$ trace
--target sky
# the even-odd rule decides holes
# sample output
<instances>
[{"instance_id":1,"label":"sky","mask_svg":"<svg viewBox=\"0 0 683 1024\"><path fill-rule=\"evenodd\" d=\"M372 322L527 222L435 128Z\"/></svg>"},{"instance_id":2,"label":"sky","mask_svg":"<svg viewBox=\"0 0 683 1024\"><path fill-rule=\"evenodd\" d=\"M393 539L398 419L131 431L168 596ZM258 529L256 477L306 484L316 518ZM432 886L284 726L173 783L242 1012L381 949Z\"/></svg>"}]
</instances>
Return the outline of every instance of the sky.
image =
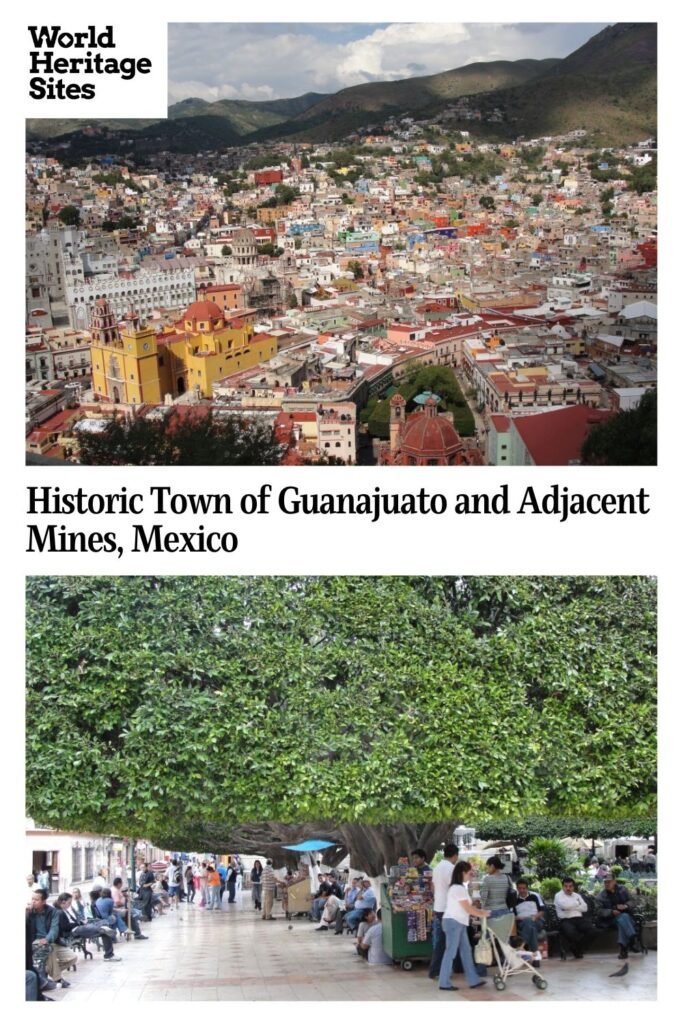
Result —
<instances>
[{"instance_id":1,"label":"sky","mask_svg":"<svg viewBox=\"0 0 683 1024\"><path fill-rule=\"evenodd\" d=\"M169 23L169 104L191 96L211 101L222 99L267 100L297 96L310 91L329 93L360 83L393 80L436 73L480 61L565 57L605 27L607 23L394 23L317 24Z\"/></svg>"}]
</instances>

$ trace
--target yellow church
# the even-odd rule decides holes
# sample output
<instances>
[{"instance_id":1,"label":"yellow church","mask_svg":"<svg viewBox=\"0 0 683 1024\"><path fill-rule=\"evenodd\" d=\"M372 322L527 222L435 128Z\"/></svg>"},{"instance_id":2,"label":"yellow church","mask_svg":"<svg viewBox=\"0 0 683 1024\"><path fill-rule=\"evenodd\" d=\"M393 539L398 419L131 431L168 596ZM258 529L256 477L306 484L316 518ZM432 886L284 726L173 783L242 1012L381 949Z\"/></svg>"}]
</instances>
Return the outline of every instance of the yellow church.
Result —
<instances>
[{"instance_id":1,"label":"yellow church","mask_svg":"<svg viewBox=\"0 0 683 1024\"><path fill-rule=\"evenodd\" d=\"M125 316L125 327L120 331L106 297L96 301L90 328L93 391L99 398L116 403L161 404L169 393L174 398L190 390L204 398L211 398L213 382L239 370L248 369L273 357L277 352L277 340L269 335L255 332L249 318L227 318L214 301L202 299L191 304L172 330L158 335L152 327L142 325L138 316L132 313Z\"/></svg>"}]
</instances>

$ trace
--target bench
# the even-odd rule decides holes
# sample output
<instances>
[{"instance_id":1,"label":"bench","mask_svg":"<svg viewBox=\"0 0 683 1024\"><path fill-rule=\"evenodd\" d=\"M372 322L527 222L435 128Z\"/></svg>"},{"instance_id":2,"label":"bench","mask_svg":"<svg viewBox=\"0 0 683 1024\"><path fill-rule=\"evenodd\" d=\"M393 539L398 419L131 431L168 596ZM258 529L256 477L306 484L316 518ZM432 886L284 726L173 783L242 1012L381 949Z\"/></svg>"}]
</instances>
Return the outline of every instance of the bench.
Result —
<instances>
[{"instance_id":1,"label":"bench","mask_svg":"<svg viewBox=\"0 0 683 1024\"><path fill-rule=\"evenodd\" d=\"M545 923L542 933L547 938L549 956L552 955L552 947L556 945L560 958L566 960L568 949L559 926L559 919L553 904L545 904ZM595 898L589 894L581 893L588 907L588 915L596 931L596 935L590 949L598 947L611 948L616 942L614 929L597 927L599 920ZM631 915L636 929L636 937L644 954L648 952L647 947L643 941L643 931L644 917L638 906L637 896L633 901L634 907Z\"/></svg>"}]
</instances>

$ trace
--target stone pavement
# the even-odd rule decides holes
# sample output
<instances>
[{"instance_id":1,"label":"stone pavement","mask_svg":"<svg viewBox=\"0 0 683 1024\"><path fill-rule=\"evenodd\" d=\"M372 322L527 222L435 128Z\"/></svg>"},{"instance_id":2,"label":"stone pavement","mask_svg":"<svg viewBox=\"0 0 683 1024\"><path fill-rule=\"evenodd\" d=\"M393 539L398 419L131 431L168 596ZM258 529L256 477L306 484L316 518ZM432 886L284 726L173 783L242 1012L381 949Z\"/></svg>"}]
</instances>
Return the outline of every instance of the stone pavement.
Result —
<instances>
[{"instance_id":1,"label":"stone pavement","mask_svg":"<svg viewBox=\"0 0 683 1024\"><path fill-rule=\"evenodd\" d=\"M115 948L123 962L107 964L96 951L93 960L85 962L79 954L77 973L69 972L70 989L57 989L49 994L72 1007L85 1001L91 1009L96 1005L129 1001L267 1001L292 1000L323 1001L377 1001L494 1002L540 1000L656 1000L656 953L631 957L629 974L621 978L608 978L621 964L614 954L587 955L582 961L545 960L542 970L549 983L547 991L538 992L527 975L512 976L505 991L498 994L490 980L482 989L468 990L461 975L454 975L457 993L439 992L435 982L428 980L425 966L417 963L410 973L397 967L371 967L354 953L351 938L314 930L314 925L300 917L287 922L276 902L274 921L262 921L246 895L234 905L224 903L222 911L206 911L195 905L182 904L178 912L169 912L144 928L151 937L148 942L119 942Z\"/></svg>"}]
</instances>

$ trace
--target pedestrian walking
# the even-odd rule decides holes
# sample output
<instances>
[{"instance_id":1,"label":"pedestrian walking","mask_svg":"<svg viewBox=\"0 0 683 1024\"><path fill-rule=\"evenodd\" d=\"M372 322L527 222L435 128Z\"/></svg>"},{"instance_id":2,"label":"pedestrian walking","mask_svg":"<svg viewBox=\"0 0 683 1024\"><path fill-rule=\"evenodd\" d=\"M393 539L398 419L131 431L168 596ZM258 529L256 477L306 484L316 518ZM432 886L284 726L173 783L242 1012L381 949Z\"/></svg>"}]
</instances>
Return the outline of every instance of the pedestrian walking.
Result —
<instances>
[{"instance_id":1,"label":"pedestrian walking","mask_svg":"<svg viewBox=\"0 0 683 1024\"><path fill-rule=\"evenodd\" d=\"M149 862L145 862L143 871L140 876L138 893L142 904L142 916L146 921L151 922L153 914L153 889L155 882L155 876L153 871L151 871Z\"/></svg>"},{"instance_id":2,"label":"pedestrian walking","mask_svg":"<svg viewBox=\"0 0 683 1024\"><path fill-rule=\"evenodd\" d=\"M236 890L237 870L234 858L230 857L226 877L226 886L228 893L228 903L236 903L235 893L236 895Z\"/></svg>"},{"instance_id":3,"label":"pedestrian walking","mask_svg":"<svg viewBox=\"0 0 683 1024\"><path fill-rule=\"evenodd\" d=\"M188 903L193 903L195 895L195 885L194 870L192 865L188 865L184 873Z\"/></svg>"},{"instance_id":4,"label":"pedestrian walking","mask_svg":"<svg viewBox=\"0 0 683 1024\"><path fill-rule=\"evenodd\" d=\"M263 866L260 860L256 859L254 862L250 875L252 898L253 903L256 910L262 910L262 880Z\"/></svg>"},{"instance_id":5,"label":"pedestrian walking","mask_svg":"<svg viewBox=\"0 0 683 1024\"><path fill-rule=\"evenodd\" d=\"M208 874L207 878L209 903L207 909L212 910L221 910L221 881L220 874L212 863L208 869Z\"/></svg>"},{"instance_id":6,"label":"pedestrian walking","mask_svg":"<svg viewBox=\"0 0 683 1024\"><path fill-rule=\"evenodd\" d=\"M262 918L266 920L273 920L272 912L277 881L272 864L272 860L267 859L261 878L262 892Z\"/></svg>"},{"instance_id":7,"label":"pedestrian walking","mask_svg":"<svg viewBox=\"0 0 683 1024\"><path fill-rule=\"evenodd\" d=\"M472 874L472 867L469 862L461 861L455 865L451 884L448 888L446 906L442 920L442 925L446 940L446 947L442 958L439 976L439 989L448 991L456 988L451 983L454 957L459 953L464 973L470 988L478 988L486 982L479 977L473 959L468 932L470 915L485 918L492 916L492 911L479 909L471 903L467 887Z\"/></svg>"},{"instance_id":8,"label":"pedestrian walking","mask_svg":"<svg viewBox=\"0 0 683 1024\"><path fill-rule=\"evenodd\" d=\"M206 861L203 861L199 870L200 886L201 899L200 900L200 907L207 907L208 903L208 865Z\"/></svg>"}]
</instances>

